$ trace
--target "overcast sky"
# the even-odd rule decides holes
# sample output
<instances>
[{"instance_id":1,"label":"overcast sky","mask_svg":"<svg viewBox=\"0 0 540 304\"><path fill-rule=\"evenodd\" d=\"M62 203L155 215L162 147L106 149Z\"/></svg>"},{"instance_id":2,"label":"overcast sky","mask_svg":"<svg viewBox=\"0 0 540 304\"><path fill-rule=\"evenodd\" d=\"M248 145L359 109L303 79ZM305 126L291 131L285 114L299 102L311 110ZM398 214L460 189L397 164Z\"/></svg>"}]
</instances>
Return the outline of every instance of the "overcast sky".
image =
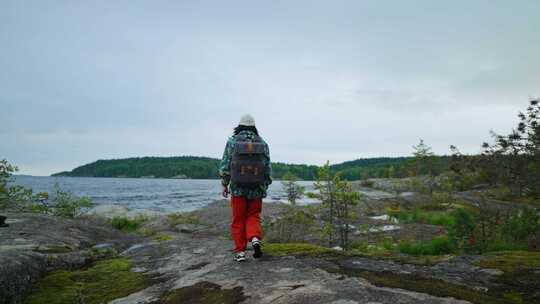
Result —
<instances>
[{"instance_id":1,"label":"overcast sky","mask_svg":"<svg viewBox=\"0 0 540 304\"><path fill-rule=\"evenodd\" d=\"M195 155L221 157L225 142L243 113L252 113L260 132L269 144L273 161L320 164L327 160L334 163L363 157L408 155L419 138L423 138L437 153L446 154L451 143L468 153L478 153L482 142L489 139L489 131L508 132L516 122L516 114L527 106L528 98L540 96L540 1L229 1L40 1L0 0L0 156L19 166L23 174L47 175L100 159L146 156Z\"/></svg>"}]
</instances>

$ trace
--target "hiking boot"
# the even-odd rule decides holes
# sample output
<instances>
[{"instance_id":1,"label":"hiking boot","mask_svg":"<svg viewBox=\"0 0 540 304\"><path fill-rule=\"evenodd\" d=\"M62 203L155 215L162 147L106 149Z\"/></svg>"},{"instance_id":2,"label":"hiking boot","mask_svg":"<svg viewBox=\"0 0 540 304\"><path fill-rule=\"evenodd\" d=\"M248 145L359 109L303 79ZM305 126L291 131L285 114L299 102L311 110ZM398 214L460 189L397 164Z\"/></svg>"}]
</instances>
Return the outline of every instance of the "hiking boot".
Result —
<instances>
[{"instance_id":1,"label":"hiking boot","mask_svg":"<svg viewBox=\"0 0 540 304\"><path fill-rule=\"evenodd\" d=\"M263 253L262 250L262 246L261 242L257 237L253 237L251 241L253 249L254 250L253 257L257 259L262 257Z\"/></svg>"},{"instance_id":2,"label":"hiking boot","mask_svg":"<svg viewBox=\"0 0 540 304\"><path fill-rule=\"evenodd\" d=\"M245 252L239 252L235 255L234 260L237 262L244 262L246 261L246 257Z\"/></svg>"}]
</instances>

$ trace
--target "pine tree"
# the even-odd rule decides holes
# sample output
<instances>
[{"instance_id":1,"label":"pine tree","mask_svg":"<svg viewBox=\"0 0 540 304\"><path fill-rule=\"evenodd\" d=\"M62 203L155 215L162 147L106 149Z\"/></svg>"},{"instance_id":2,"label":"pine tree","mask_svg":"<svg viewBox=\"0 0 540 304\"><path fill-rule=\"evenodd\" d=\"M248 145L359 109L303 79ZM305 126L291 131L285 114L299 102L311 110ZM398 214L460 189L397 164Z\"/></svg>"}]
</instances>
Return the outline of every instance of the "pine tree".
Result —
<instances>
[{"instance_id":1,"label":"pine tree","mask_svg":"<svg viewBox=\"0 0 540 304\"><path fill-rule=\"evenodd\" d=\"M433 160L434 154L431 150L432 148L426 144L421 138L419 144L413 146L413 156L415 157L414 161L415 165L415 175L419 175L425 172L432 177L433 173Z\"/></svg>"},{"instance_id":2,"label":"pine tree","mask_svg":"<svg viewBox=\"0 0 540 304\"><path fill-rule=\"evenodd\" d=\"M289 201L291 205L295 206L297 200L302 198L304 194L305 188L297 184L298 179L297 176L291 173L287 172L282 178L282 185L286 193L288 201Z\"/></svg>"},{"instance_id":3,"label":"pine tree","mask_svg":"<svg viewBox=\"0 0 540 304\"><path fill-rule=\"evenodd\" d=\"M519 122L517 128L512 130L511 134L504 136L492 132L492 137L496 140L493 145L486 143L483 144L484 151L482 155L493 161L486 163L499 169L496 172L488 171L491 175L496 174L495 178L510 188L513 195L518 196L529 195L537 197L540 196L540 99L532 99L525 113L519 113Z\"/></svg>"},{"instance_id":4,"label":"pine tree","mask_svg":"<svg viewBox=\"0 0 540 304\"><path fill-rule=\"evenodd\" d=\"M328 161L319 171L317 180L314 184L315 190L319 191L313 195L321 201L322 211L322 218L325 223L323 229L323 233L328 237L328 245L333 246L335 242L335 234L337 233L339 237L339 243L342 248L346 250L349 246L349 240L350 224L355 215L350 208L357 205L360 200L360 193L353 190L350 183L341 179L340 174L331 174Z\"/></svg>"}]
</instances>

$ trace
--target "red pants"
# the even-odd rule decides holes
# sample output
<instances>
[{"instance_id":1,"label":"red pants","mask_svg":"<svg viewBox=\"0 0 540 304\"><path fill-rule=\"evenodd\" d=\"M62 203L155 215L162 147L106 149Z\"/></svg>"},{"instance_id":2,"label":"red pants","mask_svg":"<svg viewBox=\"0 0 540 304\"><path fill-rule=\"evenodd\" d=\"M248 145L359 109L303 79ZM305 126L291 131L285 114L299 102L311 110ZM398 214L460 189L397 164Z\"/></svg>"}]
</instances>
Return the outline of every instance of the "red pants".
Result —
<instances>
[{"instance_id":1,"label":"red pants","mask_svg":"<svg viewBox=\"0 0 540 304\"><path fill-rule=\"evenodd\" d=\"M254 237L262 239L262 235L260 221L260 215L262 208L262 198L252 199L247 199L241 196L232 196L231 202L232 212L232 222L231 226L232 236L235 243L235 247L234 251L237 252L246 251L247 242Z\"/></svg>"}]
</instances>

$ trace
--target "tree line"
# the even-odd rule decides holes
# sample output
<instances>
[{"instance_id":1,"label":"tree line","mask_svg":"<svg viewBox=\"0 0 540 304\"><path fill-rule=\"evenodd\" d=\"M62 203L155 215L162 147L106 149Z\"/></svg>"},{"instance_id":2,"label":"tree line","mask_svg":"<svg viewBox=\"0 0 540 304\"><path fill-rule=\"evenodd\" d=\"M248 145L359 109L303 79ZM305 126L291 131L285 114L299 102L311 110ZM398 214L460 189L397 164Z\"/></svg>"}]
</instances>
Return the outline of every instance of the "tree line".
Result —
<instances>
[{"instance_id":1,"label":"tree line","mask_svg":"<svg viewBox=\"0 0 540 304\"><path fill-rule=\"evenodd\" d=\"M52 175L55 176L90 177L121 177L138 178L142 177L211 179L218 178L219 159L206 157L186 156L176 157L144 157L104 160L99 160L76 168L71 171L60 172ZM377 158L367 158L331 165L330 170L334 173L339 172L344 180L356 180L372 178L404 177L409 175L415 157L379 157ZM289 164L277 162L272 163L273 179L280 179L287 174L291 174L302 180L315 180L321 166L300 164ZM436 156L435 167L439 170L448 165L447 156ZM427 173L427 169L421 168L419 174Z\"/></svg>"}]
</instances>

